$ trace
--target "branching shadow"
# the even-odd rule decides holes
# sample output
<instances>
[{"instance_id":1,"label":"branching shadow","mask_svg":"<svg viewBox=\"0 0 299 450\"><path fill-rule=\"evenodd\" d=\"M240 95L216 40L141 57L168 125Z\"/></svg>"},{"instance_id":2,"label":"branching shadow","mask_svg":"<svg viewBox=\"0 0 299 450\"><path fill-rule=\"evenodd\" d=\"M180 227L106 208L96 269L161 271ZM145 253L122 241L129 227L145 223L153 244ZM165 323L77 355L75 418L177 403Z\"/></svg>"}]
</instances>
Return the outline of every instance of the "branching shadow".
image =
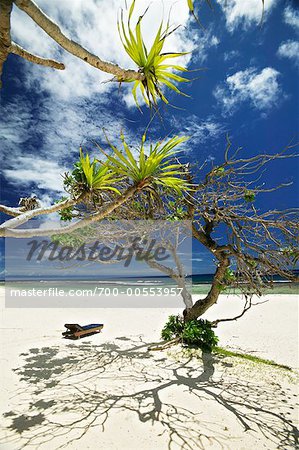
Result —
<instances>
[{"instance_id":1,"label":"branching shadow","mask_svg":"<svg viewBox=\"0 0 299 450\"><path fill-rule=\"evenodd\" d=\"M179 448L183 450L204 449L211 445L218 448L232 449L231 440L242 439L245 433L261 434L271 443L271 447L279 449L295 448L298 436L297 431L291 420L292 407L289 401L291 394L265 372L261 379L253 376L257 369L245 363L232 364L232 359L204 354L199 358L178 351L148 352L149 343L143 342L141 338L129 339L121 336L115 342L96 345L86 342L53 347L35 348L20 356L24 359L24 366L14 369L21 381L20 388L11 400L12 409L4 414L5 429L0 442L10 444L20 449L31 445L41 449L50 441L52 450L64 447L82 438L92 428L97 426L104 430L110 416L117 412L125 412L137 416L141 424L150 421L153 426L159 426L162 434L166 434L168 449ZM235 437L226 425L226 419L237 424ZM213 419L213 411L219 411L224 420L220 423Z\"/></svg>"}]
</instances>

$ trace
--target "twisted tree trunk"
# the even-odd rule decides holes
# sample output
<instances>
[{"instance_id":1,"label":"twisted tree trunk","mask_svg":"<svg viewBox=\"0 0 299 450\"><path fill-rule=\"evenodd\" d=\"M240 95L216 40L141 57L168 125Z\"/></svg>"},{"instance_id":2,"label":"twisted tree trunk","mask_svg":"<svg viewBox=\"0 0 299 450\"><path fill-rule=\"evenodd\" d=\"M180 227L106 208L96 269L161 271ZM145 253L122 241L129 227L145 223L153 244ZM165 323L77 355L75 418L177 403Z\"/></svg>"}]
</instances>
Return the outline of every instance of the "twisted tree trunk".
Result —
<instances>
[{"instance_id":1,"label":"twisted tree trunk","mask_svg":"<svg viewBox=\"0 0 299 450\"><path fill-rule=\"evenodd\" d=\"M218 261L218 266L213 278L213 281L209 292L206 297L195 302L195 304L190 308L186 308L183 313L185 322L196 319L200 317L212 306L216 303L221 292L222 283L225 277L226 272L230 265L230 248L227 246L219 246L211 236L211 234L214 228L214 221L207 221L203 230L199 230L193 222L192 228L192 236L208 249L215 257ZM192 199L187 202L187 207L190 220L194 220L195 207ZM188 180L191 184L193 181L189 174Z\"/></svg>"},{"instance_id":2,"label":"twisted tree trunk","mask_svg":"<svg viewBox=\"0 0 299 450\"><path fill-rule=\"evenodd\" d=\"M196 319L203 315L210 307L216 303L221 292L221 284L224 278L226 271L230 264L229 258L225 257L219 262L218 268L215 273L213 280L212 285L208 294L205 298L197 300L194 305L190 309L186 308L184 312L184 317L185 321L188 321Z\"/></svg>"}]
</instances>

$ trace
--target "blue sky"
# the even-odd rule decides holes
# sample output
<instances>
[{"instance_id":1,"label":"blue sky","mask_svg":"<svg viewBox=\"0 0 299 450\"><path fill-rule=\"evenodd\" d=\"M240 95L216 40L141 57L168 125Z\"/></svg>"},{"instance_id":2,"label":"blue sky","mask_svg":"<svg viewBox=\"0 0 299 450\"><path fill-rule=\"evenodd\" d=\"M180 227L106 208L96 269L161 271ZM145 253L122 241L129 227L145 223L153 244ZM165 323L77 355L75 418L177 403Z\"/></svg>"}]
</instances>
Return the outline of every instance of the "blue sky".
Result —
<instances>
[{"instance_id":1,"label":"blue sky","mask_svg":"<svg viewBox=\"0 0 299 450\"><path fill-rule=\"evenodd\" d=\"M242 146L244 155L249 156L262 152L276 153L291 141L298 141L299 6L296 1L265 0L265 17L261 27L261 0L215 0L213 12L202 2L194 1L202 6L197 12L206 28L202 31L195 21L189 18L185 0L153 0L144 23L144 35L150 43L162 15L166 17L171 6L171 23L183 25L170 38L165 51L193 51L184 60L189 69L205 68L203 72L189 74L199 78L184 86L184 90L191 98L181 97L172 92L168 96L171 103L181 109L162 107L163 122L155 119L150 128L150 138L154 140L169 134L185 133L193 136L183 149L190 162L210 160L216 164L221 163L225 145L225 137L228 132L235 147ZM2 155L1 192L2 204L16 206L19 197L35 193L45 205L62 196L62 179L60 174L69 169L77 158L79 145L95 153L93 141L104 142L102 128L105 127L111 139L117 141L121 128L132 145L138 141L150 118L146 107L142 115L135 107L128 86L123 86L119 92L116 84L103 82L111 78L63 51L42 32L21 12L14 8L12 23L12 38L22 46L43 56L58 59L66 64L66 71L56 71L29 63L11 54L4 68L1 96L0 141ZM38 5L59 23L64 31L104 59L111 60L127 68L134 67L121 47L116 28L117 13L124 4L121 0L75 0L54 1L38 0ZM298 195L298 163L293 159L273 163L263 177L268 187L287 181L294 181L291 187L256 199L259 208L284 208L297 205ZM208 273L213 269L213 260L196 244L194 250L194 272ZM137 1L138 14L150 3L146 0Z\"/></svg>"}]
</instances>

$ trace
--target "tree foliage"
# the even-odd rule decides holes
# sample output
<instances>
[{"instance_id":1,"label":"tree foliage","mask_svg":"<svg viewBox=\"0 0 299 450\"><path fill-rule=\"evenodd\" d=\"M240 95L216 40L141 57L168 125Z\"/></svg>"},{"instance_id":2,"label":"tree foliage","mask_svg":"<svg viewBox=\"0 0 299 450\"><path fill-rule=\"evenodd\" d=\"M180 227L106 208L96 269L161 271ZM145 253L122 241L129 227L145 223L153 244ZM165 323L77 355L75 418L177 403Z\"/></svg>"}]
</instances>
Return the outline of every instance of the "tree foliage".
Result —
<instances>
[{"instance_id":1,"label":"tree foliage","mask_svg":"<svg viewBox=\"0 0 299 450\"><path fill-rule=\"evenodd\" d=\"M148 106L157 108L158 100L161 99L165 104L169 103L163 92L163 87L167 87L179 94L187 96L173 83L183 83L191 81L184 77L178 75L173 71L182 72L187 72L186 68L180 65L169 63L168 60L172 60L187 54L188 53L162 53L166 38L177 29L170 27L168 22L165 27L162 20L159 26L153 43L149 51L146 47L141 28L143 18L145 13L138 19L135 29L132 29L131 20L135 5L135 0L133 0L129 12L127 27L126 28L122 10L120 22L118 24L120 37L126 52L138 67L139 72L145 76L140 80L126 80L134 82L132 93L136 104L140 109L138 101L137 94L139 88L145 102Z\"/></svg>"},{"instance_id":2,"label":"tree foliage","mask_svg":"<svg viewBox=\"0 0 299 450\"><path fill-rule=\"evenodd\" d=\"M202 350L206 352L211 352L216 346L218 342L218 339L213 330L210 322L202 319L185 322L183 317L171 315L168 320L163 329L161 335L164 340L168 341L176 339L186 345L192 347L200 348Z\"/></svg>"}]
</instances>

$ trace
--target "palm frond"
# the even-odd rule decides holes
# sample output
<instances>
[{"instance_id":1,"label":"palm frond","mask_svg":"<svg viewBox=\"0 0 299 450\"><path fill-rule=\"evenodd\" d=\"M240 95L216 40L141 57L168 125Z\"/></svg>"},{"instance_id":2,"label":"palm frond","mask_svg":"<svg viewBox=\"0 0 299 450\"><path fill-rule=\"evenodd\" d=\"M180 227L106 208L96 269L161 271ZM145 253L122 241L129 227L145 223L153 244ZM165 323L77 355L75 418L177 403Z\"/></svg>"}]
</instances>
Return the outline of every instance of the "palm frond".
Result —
<instances>
[{"instance_id":1,"label":"palm frond","mask_svg":"<svg viewBox=\"0 0 299 450\"><path fill-rule=\"evenodd\" d=\"M88 152L85 157L81 148L80 151L80 163L86 182L86 186L90 191L94 191L109 190L115 192L120 195L120 191L112 185L119 181L119 178L115 177L115 173L110 171L105 165L101 165L94 159L91 163Z\"/></svg>"},{"instance_id":2,"label":"palm frond","mask_svg":"<svg viewBox=\"0 0 299 450\"><path fill-rule=\"evenodd\" d=\"M182 95L186 96L172 81L176 83L189 82L190 80L173 73L173 71L186 72L186 68L182 66L174 64L167 64L166 60L177 58L187 54L189 52L171 53L162 53L165 41L169 35L173 33L176 29L169 26L169 22L164 26L162 21L159 26L153 43L150 49L147 49L143 39L141 28L142 20L146 12L138 19L135 29L131 26L131 20L135 5L135 0L133 0L129 12L127 25L125 25L123 10L118 23L118 31L123 45L126 52L138 67L140 72L144 75L144 79L140 80L125 80L134 82L132 92L136 105L140 109L138 102L137 95L139 89L145 102L150 108L157 107L157 103L160 98L165 104L169 103L163 92L163 87L166 87Z\"/></svg>"},{"instance_id":3,"label":"palm frond","mask_svg":"<svg viewBox=\"0 0 299 450\"><path fill-rule=\"evenodd\" d=\"M135 184L142 188L147 188L151 189L155 186L161 185L166 188L173 189L180 194L184 191L189 190L190 186L187 182L185 177L184 166L178 162L174 161L174 157L179 151L177 147L189 139L185 136L174 136L166 142L159 142L154 145L150 145L148 154L145 150L146 135L143 135L140 145L139 152L139 158L134 157L122 134L121 139L123 147L123 151L119 150L108 141L113 153L111 154L104 153L107 159L105 166L113 173L121 177L129 178Z\"/></svg>"}]
</instances>

